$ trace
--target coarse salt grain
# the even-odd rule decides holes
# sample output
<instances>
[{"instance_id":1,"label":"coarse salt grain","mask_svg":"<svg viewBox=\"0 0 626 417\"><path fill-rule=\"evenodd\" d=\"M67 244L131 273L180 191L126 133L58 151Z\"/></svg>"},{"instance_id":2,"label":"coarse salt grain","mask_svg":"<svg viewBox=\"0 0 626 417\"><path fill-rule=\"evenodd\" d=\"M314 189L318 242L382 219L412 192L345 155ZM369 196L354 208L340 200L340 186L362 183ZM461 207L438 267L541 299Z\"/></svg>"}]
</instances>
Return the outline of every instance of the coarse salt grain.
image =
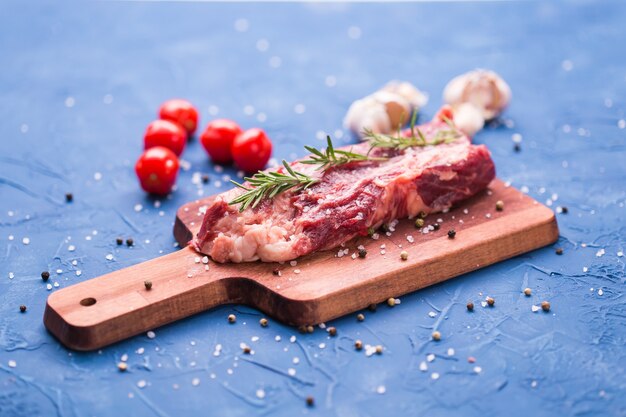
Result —
<instances>
[{"instance_id":1,"label":"coarse salt grain","mask_svg":"<svg viewBox=\"0 0 626 417\"><path fill-rule=\"evenodd\" d=\"M22 243L25 245L29 245L30 243L30 239L28 237L24 237L22 240Z\"/></svg>"},{"instance_id":2,"label":"coarse salt grain","mask_svg":"<svg viewBox=\"0 0 626 417\"><path fill-rule=\"evenodd\" d=\"M597 251L596 256L598 257L602 257L605 253L605 249L601 249Z\"/></svg>"},{"instance_id":3,"label":"coarse salt grain","mask_svg":"<svg viewBox=\"0 0 626 417\"><path fill-rule=\"evenodd\" d=\"M475 366L473 369L473 370L476 374L480 374L482 372L482 368L479 366Z\"/></svg>"},{"instance_id":4,"label":"coarse salt grain","mask_svg":"<svg viewBox=\"0 0 626 417\"><path fill-rule=\"evenodd\" d=\"M536 305L532 305L531 307L531 311L534 312L538 312L540 309L540 307Z\"/></svg>"},{"instance_id":5,"label":"coarse salt grain","mask_svg":"<svg viewBox=\"0 0 626 417\"><path fill-rule=\"evenodd\" d=\"M8 362L8 366L11 368L15 368L17 365L16 361L14 360L9 360Z\"/></svg>"},{"instance_id":6,"label":"coarse salt grain","mask_svg":"<svg viewBox=\"0 0 626 417\"><path fill-rule=\"evenodd\" d=\"M602 289L598 289L598 290L597 292L599 296L602 296L604 293Z\"/></svg>"},{"instance_id":7,"label":"coarse salt grain","mask_svg":"<svg viewBox=\"0 0 626 417\"><path fill-rule=\"evenodd\" d=\"M76 270L75 273L76 276L80 276L82 275L82 271L80 270Z\"/></svg>"},{"instance_id":8,"label":"coarse salt grain","mask_svg":"<svg viewBox=\"0 0 626 417\"><path fill-rule=\"evenodd\" d=\"M291 343L295 343L296 341L296 336L294 335L292 335L289 340L290 340Z\"/></svg>"},{"instance_id":9,"label":"coarse salt grain","mask_svg":"<svg viewBox=\"0 0 626 417\"><path fill-rule=\"evenodd\" d=\"M410 243L414 243L414 237L411 235L407 235L406 240Z\"/></svg>"},{"instance_id":10,"label":"coarse salt grain","mask_svg":"<svg viewBox=\"0 0 626 417\"><path fill-rule=\"evenodd\" d=\"M137 382L137 386L142 389L146 387L147 383L145 380L141 380Z\"/></svg>"},{"instance_id":11,"label":"coarse salt grain","mask_svg":"<svg viewBox=\"0 0 626 417\"><path fill-rule=\"evenodd\" d=\"M455 352L456 351L452 348L449 348L447 351L448 356L454 356Z\"/></svg>"},{"instance_id":12,"label":"coarse salt grain","mask_svg":"<svg viewBox=\"0 0 626 417\"><path fill-rule=\"evenodd\" d=\"M9 272L8 277L10 278L8 279L13 279L15 276L13 272Z\"/></svg>"},{"instance_id":13,"label":"coarse salt grain","mask_svg":"<svg viewBox=\"0 0 626 417\"><path fill-rule=\"evenodd\" d=\"M440 375L439 373L435 372L434 371L431 375L431 379L435 380L439 379Z\"/></svg>"},{"instance_id":14,"label":"coarse salt grain","mask_svg":"<svg viewBox=\"0 0 626 417\"><path fill-rule=\"evenodd\" d=\"M378 385L376 392L377 390L377 393L382 395L383 394L386 392L386 389L384 385L380 385L379 387Z\"/></svg>"},{"instance_id":15,"label":"coarse salt grain","mask_svg":"<svg viewBox=\"0 0 626 417\"><path fill-rule=\"evenodd\" d=\"M437 313L433 311L430 311L428 314L429 317L433 318L437 316Z\"/></svg>"},{"instance_id":16,"label":"coarse salt grain","mask_svg":"<svg viewBox=\"0 0 626 417\"><path fill-rule=\"evenodd\" d=\"M201 258L197 256L194 258L194 262L197 264L199 264L201 262Z\"/></svg>"},{"instance_id":17,"label":"coarse salt grain","mask_svg":"<svg viewBox=\"0 0 626 417\"><path fill-rule=\"evenodd\" d=\"M428 370L428 366L426 362L424 361L422 361L419 366L419 370L423 372L426 372Z\"/></svg>"},{"instance_id":18,"label":"coarse salt grain","mask_svg":"<svg viewBox=\"0 0 626 417\"><path fill-rule=\"evenodd\" d=\"M265 398L265 391L262 389L258 389L256 392L256 396L261 399Z\"/></svg>"},{"instance_id":19,"label":"coarse salt grain","mask_svg":"<svg viewBox=\"0 0 626 417\"><path fill-rule=\"evenodd\" d=\"M146 334L149 339L154 339L156 336L155 332L153 331L148 331Z\"/></svg>"},{"instance_id":20,"label":"coarse salt grain","mask_svg":"<svg viewBox=\"0 0 626 417\"><path fill-rule=\"evenodd\" d=\"M73 245L69 245L68 247L68 251L72 252L75 251L76 247Z\"/></svg>"},{"instance_id":21,"label":"coarse salt grain","mask_svg":"<svg viewBox=\"0 0 626 417\"><path fill-rule=\"evenodd\" d=\"M296 369L292 368L289 368L287 372L288 372L288 375L293 376L297 375L296 374Z\"/></svg>"},{"instance_id":22,"label":"coarse salt grain","mask_svg":"<svg viewBox=\"0 0 626 417\"><path fill-rule=\"evenodd\" d=\"M435 359L435 355L431 353L432 354L428 354L426 358L428 362L433 362Z\"/></svg>"},{"instance_id":23,"label":"coarse salt grain","mask_svg":"<svg viewBox=\"0 0 626 417\"><path fill-rule=\"evenodd\" d=\"M143 208L144 207L140 204L136 204L134 207L134 211L136 212L140 212Z\"/></svg>"}]
</instances>

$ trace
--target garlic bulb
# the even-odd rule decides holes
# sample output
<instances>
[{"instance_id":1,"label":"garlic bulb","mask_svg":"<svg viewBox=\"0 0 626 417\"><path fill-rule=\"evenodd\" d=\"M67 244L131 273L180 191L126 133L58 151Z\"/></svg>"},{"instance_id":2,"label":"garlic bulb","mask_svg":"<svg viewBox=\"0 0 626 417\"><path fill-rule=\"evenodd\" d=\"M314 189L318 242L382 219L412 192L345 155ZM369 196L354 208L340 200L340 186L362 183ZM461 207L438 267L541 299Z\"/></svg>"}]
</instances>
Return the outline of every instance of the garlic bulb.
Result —
<instances>
[{"instance_id":1,"label":"garlic bulb","mask_svg":"<svg viewBox=\"0 0 626 417\"><path fill-rule=\"evenodd\" d=\"M499 75L492 71L486 70L478 69L453 78L446 86L444 90L444 101L454 107L464 103L472 103L482 114L484 120L489 120L498 116L506 107L509 103L511 98L511 91L509 86Z\"/></svg>"},{"instance_id":2,"label":"garlic bulb","mask_svg":"<svg viewBox=\"0 0 626 417\"><path fill-rule=\"evenodd\" d=\"M376 133L383 133L391 131L391 124L384 105L371 97L358 100L352 103L344 119L344 126L361 136L365 129L370 129Z\"/></svg>"},{"instance_id":3,"label":"garlic bulb","mask_svg":"<svg viewBox=\"0 0 626 417\"><path fill-rule=\"evenodd\" d=\"M376 133L390 133L407 123L413 113L426 104L428 97L408 82L392 81L376 92L352 103L344 119L344 126L361 136L364 129L370 129Z\"/></svg>"},{"instance_id":4,"label":"garlic bulb","mask_svg":"<svg viewBox=\"0 0 626 417\"><path fill-rule=\"evenodd\" d=\"M380 91L385 91L397 94L401 96L408 101L412 108L418 110L426 105L428 101L428 95L418 89L409 82L396 81L394 80L386 84Z\"/></svg>"}]
</instances>

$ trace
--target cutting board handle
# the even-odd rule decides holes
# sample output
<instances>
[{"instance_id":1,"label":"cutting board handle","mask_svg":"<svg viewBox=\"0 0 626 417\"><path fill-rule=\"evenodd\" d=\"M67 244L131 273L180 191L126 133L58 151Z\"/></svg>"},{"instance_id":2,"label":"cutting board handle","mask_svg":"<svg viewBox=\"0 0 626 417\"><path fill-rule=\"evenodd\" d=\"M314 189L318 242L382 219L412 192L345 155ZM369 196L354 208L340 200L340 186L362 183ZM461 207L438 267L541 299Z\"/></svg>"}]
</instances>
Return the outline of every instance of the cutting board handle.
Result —
<instances>
[{"instance_id":1,"label":"cutting board handle","mask_svg":"<svg viewBox=\"0 0 626 417\"><path fill-rule=\"evenodd\" d=\"M219 305L235 301L231 299L224 277L212 262L210 266L202 261L202 257L189 246L176 252L127 268L59 290L49 296L44 315L44 323L48 330L69 347L76 350L92 350L152 329ZM145 281L151 281L151 289L146 288Z\"/></svg>"}]
</instances>

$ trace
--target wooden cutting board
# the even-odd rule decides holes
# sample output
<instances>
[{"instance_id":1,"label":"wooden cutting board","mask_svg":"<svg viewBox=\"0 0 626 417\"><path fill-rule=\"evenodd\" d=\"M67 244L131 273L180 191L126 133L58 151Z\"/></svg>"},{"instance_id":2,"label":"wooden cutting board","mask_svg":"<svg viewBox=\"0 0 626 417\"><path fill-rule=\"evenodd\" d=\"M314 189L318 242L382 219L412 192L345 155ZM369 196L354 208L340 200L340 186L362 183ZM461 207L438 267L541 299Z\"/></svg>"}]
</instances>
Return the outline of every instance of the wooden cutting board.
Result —
<instances>
[{"instance_id":1,"label":"wooden cutting board","mask_svg":"<svg viewBox=\"0 0 626 417\"><path fill-rule=\"evenodd\" d=\"M296 265L271 263L217 264L210 261L205 265L201 255L186 245L201 226L202 217L199 209L210 201L211 197L184 205L178 211L174 231L177 240L184 249L161 257L56 291L48 297L43 323L67 347L78 350L93 350L222 304L233 303L250 305L283 322L295 325L304 325L321 323L393 297L399 296L555 242L559 234L554 214L551 210L515 189L495 180L488 189L447 213L429 215L425 220L427 225L442 219L441 229L423 235L410 220L400 221L391 237L381 232L379 239L360 238L347 244L348 254L338 258L338 250L317 253L300 258ZM351 257L362 244L368 252L365 259ZM496 211L495 206L497 200L504 201L504 211ZM404 250L408 252L408 260L402 261L399 254ZM446 233L452 228L457 236L451 240ZM152 289L146 290L144 280L152 281ZM280 270L280 277L274 274L275 269Z\"/></svg>"}]
</instances>

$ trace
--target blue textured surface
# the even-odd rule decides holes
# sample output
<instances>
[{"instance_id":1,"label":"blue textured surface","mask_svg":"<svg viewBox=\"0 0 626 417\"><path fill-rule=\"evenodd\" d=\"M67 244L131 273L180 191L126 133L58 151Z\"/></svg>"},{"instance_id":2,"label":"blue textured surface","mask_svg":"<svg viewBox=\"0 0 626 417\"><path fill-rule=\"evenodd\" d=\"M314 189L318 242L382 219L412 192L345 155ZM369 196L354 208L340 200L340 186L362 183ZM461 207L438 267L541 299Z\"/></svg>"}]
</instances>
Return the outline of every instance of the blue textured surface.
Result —
<instances>
[{"instance_id":1,"label":"blue textured surface","mask_svg":"<svg viewBox=\"0 0 626 417\"><path fill-rule=\"evenodd\" d=\"M626 248L626 129L626 53L626 5L619 3L544 4L539 2L360 5L149 3L30 4L4 1L0 18L0 393L0 416L214 415L218 416L299 415L371 416L394 415L626 415L626 315L624 259L617 254ZM191 169L181 172L178 190L158 208L140 191L131 168L141 149L141 135L163 99L185 96L201 108L203 126L213 113L268 130L279 159L302 155L302 144L316 143L319 130L335 134L349 103L394 78L410 80L432 95L425 117L435 113L443 86L453 76L476 67L494 68L510 83L515 97L505 116L510 127L487 128L475 138L491 148L500 176L543 202L568 206L569 214L559 214L561 257L548 247L407 296L394 309L382 307L359 324L353 315L334 321L341 336L331 339L321 330L289 340L294 330L274 322L261 329L258 311L239 306L225 306L157 330L154 340L142 335L94 353L70 353L46 332L41 321L48 291L38 275L43 269L52 271L51 281L60 288L173 251L171 230L176 208L184 202L227 189L225 180L211 166L196 140L183 154ZM351 347L354 339L385 346L384 354L369 357ZM212 182L204 187L191 183L194 172L210 173ZM545 299L552 303L552 313L532 313L531 306ZM116 247L116 236L134 237L135 248ZM496 298L494 310L479 307L486 294ZM513 152L512 134L522 134L522 152ZM241 357L240 342L252 345L256 355ZM115 365L126 353L129 371L121 374ZM443 333L441 343L428 341L433 328ZM235 31L235 21L247 18L247 31ZM227 325L225 316L234 312L240 317L236 325ZM473 315L464 310L469 299L478 305ZM316 407L306 408L304 397L314 395ZM269 41L268 51L256 48L260 38ZM65 192L74 192L75 202L64 203ZM531 298L520 293L527 285L534 290ZM18 312L20 303L29 306L25 315ZM293 111L298 103L305 106L302 114Z\"/></svg>"}]
</instances>

